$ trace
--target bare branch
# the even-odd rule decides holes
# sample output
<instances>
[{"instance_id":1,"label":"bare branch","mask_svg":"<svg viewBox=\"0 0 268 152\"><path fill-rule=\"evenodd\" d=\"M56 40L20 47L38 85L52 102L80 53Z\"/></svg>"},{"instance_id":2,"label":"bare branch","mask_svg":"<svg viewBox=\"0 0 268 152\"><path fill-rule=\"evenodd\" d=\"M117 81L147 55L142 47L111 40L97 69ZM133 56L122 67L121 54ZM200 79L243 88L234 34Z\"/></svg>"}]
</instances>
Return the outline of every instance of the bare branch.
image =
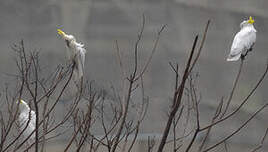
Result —
<instances>
[{"instance_id":1,"label":"bare branch","mask_svg":"<svg viewBox=\"0 0 268 152\"><path fill-rule=\"evenodd\" d=\"M262 138L260 143L259 146L258 146L250 152L255 152L263 147L263 145L268 133L268 128L267 128L264 134L263 138Z\"/></svg>"},{"instance_id":2,"label":"bare branch","mask_svg":"<svg viewBox=\"0 0 268 152\"><path fill-rule=\"evenodd\" d=\"M232 133L223 139L219 142L203 151L204 152L205 152L209 151L213 149L219 145L223 143L227 140L232 137L237 133L244 127L254 118L255 118L255 116L259 113L265 108L268 106L268 104L266 104L263 106L258 110L245 122L236 130Z\"/></svg>"}]
</instances>

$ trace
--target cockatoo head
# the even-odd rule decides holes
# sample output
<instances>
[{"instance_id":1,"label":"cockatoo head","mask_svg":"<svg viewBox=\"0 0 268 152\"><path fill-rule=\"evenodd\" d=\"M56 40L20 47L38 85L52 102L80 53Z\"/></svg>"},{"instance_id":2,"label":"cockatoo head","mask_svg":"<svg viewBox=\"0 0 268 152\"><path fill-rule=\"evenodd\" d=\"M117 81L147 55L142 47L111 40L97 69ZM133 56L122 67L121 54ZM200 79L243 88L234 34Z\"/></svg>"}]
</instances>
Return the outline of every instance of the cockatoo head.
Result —
<instances>
[{"instance_id":1,"label":"cockatoo head","mask_svg":"<svg viewBox=\"0 0 268 152\"><path fill-rule=\"evenodd\" d=\"M242 28L248 26L252 26L254 22L255 22L251 16L250 15L249 19L242 22L241 21L240 28Z\"/></svg>"},{"instance_id":2,"label":"cockatoo head","mask_svg":"<svg viewBox=\"0 0 268 152\"><path fill-rule=\"evenodd\" d=\"M19 102L19 110L20 112L25 111L31 110L30 109L27 103L21 99L17 102Z\"/></svg>"},{"instance_id":3,"label":"cockatoo head","mask_svg":"<svg viewBox=\"0 0 268 152\"><path fill-rule=\"evenodd\" d=\"M59 29L57 30L59 35L66 41L68 48L69 46L69 45L72 41L76 41L75 37L73 35L69 35L65 34L66 33L61 30Z\"/></svg>"}]
</instances>

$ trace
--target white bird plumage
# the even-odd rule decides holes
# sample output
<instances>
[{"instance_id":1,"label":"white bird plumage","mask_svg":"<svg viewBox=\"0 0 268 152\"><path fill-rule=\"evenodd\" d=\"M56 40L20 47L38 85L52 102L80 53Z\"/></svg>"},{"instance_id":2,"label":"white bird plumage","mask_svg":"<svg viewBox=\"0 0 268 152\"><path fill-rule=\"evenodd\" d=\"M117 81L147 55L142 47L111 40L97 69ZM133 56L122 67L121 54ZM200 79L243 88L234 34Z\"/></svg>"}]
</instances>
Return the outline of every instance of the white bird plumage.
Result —
<instances>
[{"instance_id":1,"label":"white bird plumage","mask_svg":"<svg viewBox=\"0 0 268 152\"><path fill-rule=\"evenodd\" d=\"M36 113L32 110L30 108L26 102L22 100L20 100L19 103L19 114L18 118L19 124L19 128L22 132L24 130L23 134L24 138L26 138L35 130L36 124ZM28 141L31 143L33 143L35 140L35 131L31 136ZM26 128L24 131L25 126Z\"/></svg>"},{"instance_id":2,"label":"white bird plumage","mask_svg":"<svg viewBox=\"0 0 268 152\"><path fill-rule=\"evenodd\" d=\"M240 25L240 31L235 35L231 48L231 50L227 59L227 61L236 61L240 59L242 54L245 53L246 53L251 50L256 41L256 32L257 32L253 25L254 21L251 16L249 19L250 20L243 21Z\"/></svg>"},{"instance_id":3,"label":"white bird plumage","mask_svg":"<svg viewBox=\"0 0 268 152\"><path fill-rule=\"evenodd\" d=\"M81 80L84 74L84 67L85 59L86 49L85 49L83 44L82 43L78 43L73 35L69 35L65 34L62 30L58 29L58 34L62 36L62 37L66 42L66 43L68 50L67 54L69 59L70 60L75 63L74 68L73 74L74 76L74 80L77 84L78 83L80 79Z\"/></svg>"}]
</instances>

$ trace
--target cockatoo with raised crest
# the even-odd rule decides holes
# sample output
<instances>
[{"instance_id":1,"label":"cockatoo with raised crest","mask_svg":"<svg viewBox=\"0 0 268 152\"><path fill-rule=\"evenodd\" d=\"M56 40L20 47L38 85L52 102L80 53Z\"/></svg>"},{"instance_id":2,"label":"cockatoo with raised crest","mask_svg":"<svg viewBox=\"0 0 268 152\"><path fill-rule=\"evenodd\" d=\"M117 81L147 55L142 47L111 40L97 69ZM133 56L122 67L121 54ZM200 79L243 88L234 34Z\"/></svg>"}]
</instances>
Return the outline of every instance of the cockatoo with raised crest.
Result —
<instances>
[{"instance_id":1,"label":"cockatoo with raised crest","mask_svg":"<svg viewBox=\"0 0 268 152\"><path fill-rule=\"evenodd\" d=\"M249 51L252 51L253 45L255 44L256 40L256 32L257 32L253 25L254 21L251 16L250 16L248 20L243 21L240 25L240 30L235 36L232 44L230 53L227 59L227 61L236 61L240 59L241 57L242 61Z\"/></svg>"},{"instance_id":2,"label":"cockatoo with raised crest","mask_svg":"<svg viewBox=\"0 0 268 152\"><path fill-rule=\"evenodd\" d=\"M67 54L70 61L71 60L74 64L74 69L73 73L74 77L73 77L76 84L83 78L84 72L84 66L86 50L84 47L85 46L81 43L78 43L73 35L69 35L65 34L66 33L59 29L57 30L58 34L65 40L68 50Z\"/></svg>"}]
</instances>

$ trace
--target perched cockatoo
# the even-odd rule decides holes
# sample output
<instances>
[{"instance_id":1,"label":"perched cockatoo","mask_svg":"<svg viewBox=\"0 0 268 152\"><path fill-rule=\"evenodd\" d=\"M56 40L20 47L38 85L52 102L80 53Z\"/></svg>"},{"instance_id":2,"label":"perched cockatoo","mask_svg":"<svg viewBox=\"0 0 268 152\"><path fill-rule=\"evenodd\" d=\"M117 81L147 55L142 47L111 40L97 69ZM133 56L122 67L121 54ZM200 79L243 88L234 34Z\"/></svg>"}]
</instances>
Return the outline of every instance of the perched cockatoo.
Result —
<instances>
[{"instance_id":1,"label":"perched cockatoo","mask_svg":"<svg viewBox=\"0 0 268 152\"><path fill-rule=\"evenodd\" d=\"M227 61L236 61L240 59L240 58L243 59L246 54L250 51L252 50L252 48L256 41L256 32L257 32L253 25L254 21L251 16L250 16L248 20L243 21L240 25L240 30L235 36L232 44L230 53L227 59Z\"/></svg>"},{"instance_id":2,"label":"perched cockatoo","mask_svg":"<svg viewBox=\"0 0 268 152\"><path fill-rule=\"evenodd\" d=\"M30 109L30 108L26 102L22 100L20 100L18 106L19 104L19 115L18 119L19 123L19 127L20 131L22 131L24 130L23 134L24 138L26 138L35 130L36 126L36 115L34 111ZM35 140L35 132L34 132L29 139L29 143L33 143ZM26 128L24 131L25 126Z\"/></svg>"},{"instance_id":3,"label":"perched cockatoo","mask_svg":"<svg viewBox=\"0 0 268 152\"><path fill-rule=\"evenodd\" d=\"M69 35L65 34L66 33L59 29L57 30L59 34L65 40L68 50L67 54L69 59L70 60L75 64L74 67L73 76L74 74L74 80L78 85L78 82L82 79L84 71L84 67L85 57L86 51L83 44L82 43L78 43L73 35Z\"/></svg>"}]
</instances>

